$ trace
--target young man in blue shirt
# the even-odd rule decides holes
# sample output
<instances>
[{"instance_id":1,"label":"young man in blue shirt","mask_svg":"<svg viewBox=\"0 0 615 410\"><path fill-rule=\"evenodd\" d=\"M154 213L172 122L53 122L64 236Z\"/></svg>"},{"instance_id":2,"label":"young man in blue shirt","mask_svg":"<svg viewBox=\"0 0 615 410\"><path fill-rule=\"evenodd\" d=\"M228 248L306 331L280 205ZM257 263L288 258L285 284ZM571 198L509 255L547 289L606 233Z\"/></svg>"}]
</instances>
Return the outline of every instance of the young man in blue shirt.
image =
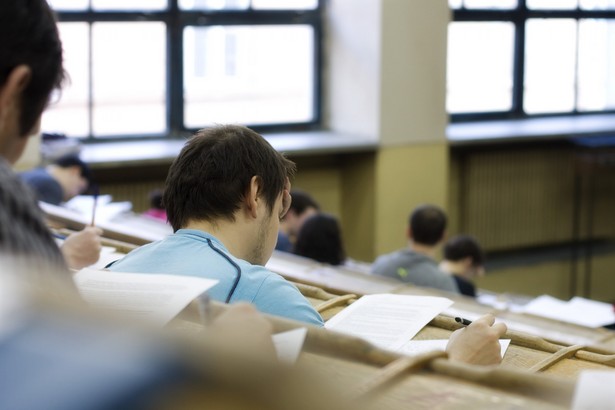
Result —
<instances>
[{"instance_id":1,"label":"young man in blue shirt","mask_svg":"<svg viewBox=\"0 0 615 410\"><path fill-rule=\"evenodd\" d=\"M189 275L216 279L220 282L208 292L213 299L229 303L244 301L252 303L262 312L318 325L323 325L321 317L295 287L280 276L264 268L274 249L281 220L290 206L290 179L295 171L295 165L274 149L263 137L246 127L227 125L202 130L189 140L169 170L163 200L169 221L175 230L174 234L162 240L137 249L109 268L114 271Z\"/></svg>"}]
</instances>

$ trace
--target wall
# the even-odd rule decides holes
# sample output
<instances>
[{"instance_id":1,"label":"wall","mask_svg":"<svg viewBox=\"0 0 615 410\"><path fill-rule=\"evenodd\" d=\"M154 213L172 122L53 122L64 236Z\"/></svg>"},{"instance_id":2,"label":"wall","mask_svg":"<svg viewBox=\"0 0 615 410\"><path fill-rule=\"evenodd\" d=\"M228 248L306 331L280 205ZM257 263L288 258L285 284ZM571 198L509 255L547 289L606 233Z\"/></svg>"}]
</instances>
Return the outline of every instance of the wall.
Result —
<instances>
[{"instance_id":1,"label":"wall","mask_svg":"<svg viewBox=\"0 0 615 410\"><path fill-rule=\"evenodd\" d=\"M417 1L397 0L362 0L358 1L332 0L327 5L327 43L326 116L329 127L333 130L373 136L378 139L380 147L372 158L361 158L361 166L349 165L347 161L341 166L343 189L344 228L350 257L371 261L377 255L405 246L404 232L408 213L419 204L431 202L446 208L448 189L448 150L445 134L447 119L445 108L446 29L450 16L446 0ZM348 187L353 186L365 193L374 195L361 195ZM359 174L366 182L361 185Z\"/></svg>"}]
</instances>

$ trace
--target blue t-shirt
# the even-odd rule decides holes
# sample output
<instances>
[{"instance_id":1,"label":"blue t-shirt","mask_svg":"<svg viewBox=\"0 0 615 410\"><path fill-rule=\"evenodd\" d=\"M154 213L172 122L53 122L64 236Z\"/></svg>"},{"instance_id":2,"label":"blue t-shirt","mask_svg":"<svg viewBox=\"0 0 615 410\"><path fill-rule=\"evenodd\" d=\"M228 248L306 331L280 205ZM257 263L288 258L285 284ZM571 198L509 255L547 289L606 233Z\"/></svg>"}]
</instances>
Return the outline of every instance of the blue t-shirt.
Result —
<instances>
[{"instance_id":1,"label":"blue t-shirt","mask_svg":"<svg viewBox=\"0 0 615 410\"><path fill-rule=\"evenodd\" d=\"M149 273L171 274L193 276L215 279L220 282L207 292L214 300L225 302L230 295L230 302L246 301L254 304L259 311L266 313L316 325L323 326L322 319L296 287L277 274L271 272L261 266L251 264L246 261L233 257L220 241L210 234L197 230L182 229L162 240L141 247L131 252L127 256L113 264L109 269L116 272Z\"/></svg>"}]
</instances>

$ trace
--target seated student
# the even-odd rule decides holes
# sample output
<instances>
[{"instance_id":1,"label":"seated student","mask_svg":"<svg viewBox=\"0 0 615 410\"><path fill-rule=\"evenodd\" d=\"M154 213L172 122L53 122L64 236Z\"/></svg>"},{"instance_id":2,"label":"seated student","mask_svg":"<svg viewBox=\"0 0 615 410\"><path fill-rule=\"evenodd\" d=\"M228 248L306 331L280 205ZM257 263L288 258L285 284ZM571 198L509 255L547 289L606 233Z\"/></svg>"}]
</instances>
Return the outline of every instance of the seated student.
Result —
<instances>
[{"instance_id":1,"label":"seated student","mask_svg":"<svg viewBox=\"0 0 615 410\"><path fill-rule=\"evenodd\" d=\"M439 267L442 271L450 273L454 278L461 293L468 296L476 297L476 290L473 281L474 277L484 275L484 254L479 244L472 236L466 235L458 235L448 240L444 246L444 260L440 263Z\"/></svg>"},{"instance_id":2,"label":"seated student","mask_svg":"<svg viewBox=\"0 0 615 410\"><path fill-rule=\"evenodd\" d=\"M51 164L45 167L41 167L28 171L19 174L20 178L29 186L34 190L38 200L55 205L65 202L82 193L86 190L89 184L90 174L89 167L76 154L69 154L59 158Z\"/></svg>"},{"instance_id":3,"label":"seated student","mask_svg":"<svg viewBox=\"0 0 615 410\"><path fill-rule=\"evenodd\" d=\"M321 209L319 205L308 193L298 190L294 190L290 192L292 200L289 210L280 223L278 238L275 249L286 252L292 252L298 233L306 219L315 214Z\"/></svg>"},{"instance_id":4,"label":"seated student","mask_svg":"<svg viewBox=\"0 0 615 410\"><path fill-rule=\"evenodd\" d=\"M150 193L150 208L142 214L152 218L167 223L167 216L166 211L164 207L163 200L163 194L161 190L155 190Z\"/></svg>"},{"instance_id":5,"label":"seated student","mask_svg":"<svg viewBox=\"0 0 615 410\"><path fill-rule=\"evenodd\" d=\"M294 249L295 254L313 259L319 262L327 263L333 265L339 265L343 264L346 258L340 228L337 220L334 216L323 213L319 213L310 217L305 221L298 234Z\"/></svg>"},{"instance_id":6,"label":"seated student","mask_svg":"<svg viewBox=\"0 0 615 410\"><path fill-rule=\"evenodd\" d=\"M419 286L439 289L452 292L460 293L453 278L439 269L435 260L436 252L444 238L447 220L445 213L438 207L431 205L424 205L417 208L411 213L407 230L408 247L398 251L378 257L372 266L372 274L390 277Z\"/></svg>"},{"instance_id":7,"label":"seated student","mask_svg":"<svg viewBox=\"0 0 615 410\"><path fill-rule=\"evenodd\" d=\"M100 230L92 227L71 235L66 240L60 252L44 223L41 212L28 188L19 179L9 167L21 157L29 136L37 133L40 126L40 118L52 91L60 87L63 78L62 57L62 48L53 13L46 1L0 1L0 80L0 251L46 260L52 265L65 265L62 255L70 267L77 269L96 262L100 254Z\"/></svg>"},{"instance_id":8,"label":"seated student","mask_svg":"<svg viewBox=\"0 0 615 410\"><path fill-rule=\"evenodd\" d=\"M228 125L201 130L187 142L169 170L163 198L169 220L175 233L160 241L143 246L111 265L110 270L121 272L160 273L197 276L220 280L209 292L213 299L225 302L249 301L262 312L319 325L323 324L321 317L295 287L280 276L264 268L273 251L276 242L280 219L285 215L290 203L290 177L294 174L295 165L273 149L263 137L248 128Z\"/></svg>"}]
</instances>

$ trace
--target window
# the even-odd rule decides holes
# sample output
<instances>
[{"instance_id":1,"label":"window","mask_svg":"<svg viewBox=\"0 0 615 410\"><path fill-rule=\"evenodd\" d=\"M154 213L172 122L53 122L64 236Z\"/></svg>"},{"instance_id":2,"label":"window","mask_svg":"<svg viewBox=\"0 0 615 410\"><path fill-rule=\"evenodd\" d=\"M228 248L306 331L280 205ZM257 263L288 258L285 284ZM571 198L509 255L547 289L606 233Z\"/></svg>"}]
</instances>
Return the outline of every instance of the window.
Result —
<instances>
[{"instance_id":1,"label":"window","mask_svg":"<svg viewBox=\"0 0 615 410\"><path fill-rule=\"evenodd\" d=\"M63 41L68 82L58 96L54 95L43 117L42 130L91 140L114 138L183 136L205 126L220 123L238 123L264 130L316 127L320 120L320 61L321 13L319 0L48 0L58 14L60 34Z\"/></svg>"},{"instance_id":2,"label":"window","mask_svg":"<svg viewBox=\"0 0 615 410\"><path fill-rule=\"evenodd\" d=\"M615 38L615 0L448 0L454 16L448 30L447 90L447 109L453 121L485 119L525 118L535 116L615 112Z\"/></svg>"}]
</instances>

